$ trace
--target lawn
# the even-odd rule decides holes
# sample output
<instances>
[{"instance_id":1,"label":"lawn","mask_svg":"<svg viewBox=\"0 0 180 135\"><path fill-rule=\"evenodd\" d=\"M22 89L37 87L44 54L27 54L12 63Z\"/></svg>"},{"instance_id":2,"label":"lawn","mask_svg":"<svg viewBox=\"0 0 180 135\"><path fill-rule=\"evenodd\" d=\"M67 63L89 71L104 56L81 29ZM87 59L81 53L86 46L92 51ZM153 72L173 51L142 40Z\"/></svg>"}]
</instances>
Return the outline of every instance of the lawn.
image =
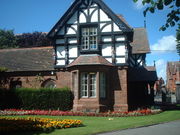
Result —
<instances>
[{"instance_id":1,"label":"lawn","mask_svg":"<svg viewBox=\"0 0 180 135\"><path fill-rule=\"evenodd\" d=\"M129 128L133 128L143 126L155 124L167 122L169 121L180 120L180 111L166 111L159 114L146 116L132 117L111 117L113 118L107 117L98 117L72 116L28 116L6 116L9 117L38 117L49 118L58 119L56 118L65 119L75 119L82 120L84 125L83 127L73 128L65 129L55 130L49 133L47 134L49 135L89 135L103 132L107 132L117 130L125 129ZM46 134L48 133L36 132L27 133L23 132L25 133L15 133L12 135L48 135Z\"/></svg>"}]
</instances>

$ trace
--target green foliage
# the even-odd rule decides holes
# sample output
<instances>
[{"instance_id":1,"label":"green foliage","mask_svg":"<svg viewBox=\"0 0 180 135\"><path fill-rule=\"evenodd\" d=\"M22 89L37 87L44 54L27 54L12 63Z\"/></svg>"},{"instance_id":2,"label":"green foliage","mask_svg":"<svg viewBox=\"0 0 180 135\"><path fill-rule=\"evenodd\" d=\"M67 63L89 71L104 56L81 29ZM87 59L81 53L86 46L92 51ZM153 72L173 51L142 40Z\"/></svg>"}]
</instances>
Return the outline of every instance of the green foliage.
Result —
<instances>
[{"instance_id":1,"label":"green foliage","mask_svg":"<svg viewBox=\"0 0 180 135\"><path fill-rule=\"evenodd\" d=\"M0 72L6 72L8 69L5 67L0 67Z\"/></svg>"},{"instance_id":2,"label":"green foliage","mask_svg":"<svg viewBox=\"0 0 180 135\"><path fill-rule=\"evenodd\" d=\"M19 105L20 107L20 101L19 103L18 99L13 91L11 90L0 88L0 111L1 109L14 108L18 108Z\"/></svg>"},{"instance_id":3,"label":"green foliage","mask_svg":"<svg viewBox=\"0 0 180 135\"><path fill-rule=\"evenodd\" d=\"M4 30L0 29L0 49L13 48L26 48L31 47L46 46L50 46L51 44L50 40L46 37L47 33L40 32L26 33L15 35L14 34L13 30Z\"/></svg>"},{"instance_id":4,"label":"green foliage","mask_svg":"<svg viewBox=\"0 0 180 135\"><path fill-rule=\"evenodd\" d=\"M8 90L4 90L0 89L1 96L0 99L2 98L2 101L0 101L0 109L11 108L33 109L40 109L47 110L51 109L53 110L57 110L57 109L65 111L66 110L70 110L72 109L73 101L73 97L71 92L68 88L58 89L48 89L42 88L38 89L28 88L18 88L20 89ZM12 101L13 103L10 102Z\"/></svg>"},{"instance_id":5,"label":"green foliage","mask_svg":"<svg viewBox=\"0 0 180 135\"><path fill-rule=\"evenodd\" d=\"M147 4L148 6L144 11L143 13L145 17L147 13L147 12L154 13L155 13L156 10L163 10L165 6L166 7L170 9L170 11L167 15L166 23L162 26L161 26L159 30L164 31L168 28L170 27L174 27L176 25L180 25L179 21L180 19L179 15L180 13L180 0L142 0L142 4L144 5ZM177 35L176 33L177 41L177 51L180 56L180 52L179 37L179 31L177 28ZM136 2L139 0L134 0L132 1Z\"/></svg>"},{"instance_id":6,"label":"green foliage","mask_svg":"<svg viewBox=\"0 0 180 135\"><path fill-rule=\"evenodd\" d=\"M17 40L14 34L13 30L4 30L0 29L0 49L11 48L17 48L18 47L17 44Z\"/></svg>"},{"instance_id":7,"label":"green foliage","mask_svg":"<svg viewBox=\"0 0 180 135\"><path fill-rule=\"evenodd\" d=\"M177 43L176 48L179 55L180 57L180 25L179 23L176 35L177 42L176 40Z\"/></svg>"},{"instance_id":8,"label":"green foliage","mask_svg":"<svg viewBox=\"0 0 180 135\"><path fill-rule=\"evenodd\" d=\"M165 31L167 27L168 28L170 26L172 27L176 25L177 22L177 25L180 19L179 17L180 11L179 6L180 8L180 1L178 0L143 0L142 3L143 5L148 4L148 6L144 11L143 13L145 17L147 13L148 12L153 13L157 10L163 10L165 5L167 7L170 9L172 9L167 15L167 19L165 25L163 25L160 29L160 30ZM139 0L134 0L132 1L136 2Z\"/></svg>"},{"instance_id":9,"label":"green foliage","mask_svg":"<svg viewBox=\"0 0 180 135\"><path fill-rule=\"evenodd\" d=\"M48 34L41 32L36 32L38 31L31 33L24 33L16 36L17 38L17 42L19 46L23 48L26 47L31 47L46 46L50 46L51 44L50 40L45 36Z\"/></svg>"},{"instance_id":10,"label":"green foliage","mask_svg":"<svg viewBox=\"0 0 180 135\"><path fill-rule=\"evenodd\" d=\"M141 127L163 123L171 121L180 120L180 111L178 110L174 111L169 111L163 112L159 114L146 116L136 117L122 117L110 118L112 119L105 117L99 117L71 116L64 116L58 117L60 116L38 116L38 117L54 119L60 119L58 118L65 119L77 119L83 121L83 123L85 126L81 128L71 128L64 130L54 130L53 132L46 134L48 133L41 133L41 135L89 135L101 133L105 132L118 131L116 130L128 129L132 128ZM33 131L31 132L24 133L26 132L20 133L13 133L13 135L27 135L38 134L37 132ZM19 118L30 117L28 116L7 116L7 118Z\"/></svg>"}]
</instances>

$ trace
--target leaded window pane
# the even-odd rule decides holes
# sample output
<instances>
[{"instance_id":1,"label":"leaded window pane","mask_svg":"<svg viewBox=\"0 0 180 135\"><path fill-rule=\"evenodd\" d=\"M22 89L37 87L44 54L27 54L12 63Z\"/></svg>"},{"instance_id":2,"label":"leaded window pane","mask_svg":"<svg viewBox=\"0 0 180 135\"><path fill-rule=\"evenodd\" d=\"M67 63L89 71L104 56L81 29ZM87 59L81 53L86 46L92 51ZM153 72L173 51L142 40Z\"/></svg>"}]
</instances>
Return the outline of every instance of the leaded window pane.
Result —
<instances>
[{"instance_id":1,"label":"leaded window pane","mask_svg":"<svg viewBox=\"0 0 180 135\"><path fill-rule=\"evenodd\" d=\"M88 74L86 73L82 73L81 76L81 95L82 97L86 97L89 95L87 94L88 88Z\"/></svg>"},{"instance_id":2,"label":"leaded window pane","mask_svg":"<svg viewBox=\"0 0 180 135\"><path fill-rule=\"evenodd\" d=\"M90 97L95 97L96 95L95 96L96 88L96 74L91 74L89 75L90 79Z\"/></svg>"},{"instance_id":3,"label":"leaded window pane","mask_svg":"<svg viewBox=\"0 0 180 135\"><path fill-rule=\"evenodd\" d=\"M81 76L81 97L95 97L96 95L96 73L82 73Z\"/></svg>"},{"instance_id":4,"label":"leaded window pane","mask_svg":"<svg viewBox=\"0 0 180 135\"><path fill-rule=\"evenodd\" d=\"M90 27L88 28L82 28L82 50L96 50L97 48L97 28L95 27Z\"/></svg>"}]
</instances>

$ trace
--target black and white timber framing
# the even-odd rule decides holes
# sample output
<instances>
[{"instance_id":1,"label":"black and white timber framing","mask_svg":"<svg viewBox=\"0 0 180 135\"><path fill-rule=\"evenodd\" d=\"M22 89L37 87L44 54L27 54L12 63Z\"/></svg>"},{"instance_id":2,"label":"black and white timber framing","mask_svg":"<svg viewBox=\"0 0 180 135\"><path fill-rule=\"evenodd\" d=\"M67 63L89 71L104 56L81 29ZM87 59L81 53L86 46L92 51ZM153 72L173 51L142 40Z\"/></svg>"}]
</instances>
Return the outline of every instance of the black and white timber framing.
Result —
<instances>
[{"instance_id":1,"label":"black and white timber framing","mask_svg":"<svg viewBox=\"0 0 180 135\"><path fill-rule=\"evenodd\" d=\"M80 55L85 54L98 54L103 56L107 60L115 65L122 65L139 66L143 65L145 61L145 57L142 55L129 55L130 42L132 42L133 38L133 29L127 25L124 21L115 14L113 12L102 0L75 0L74 2L67 11L51 30L47 35L54 41L55 55L55 68L61 67L65 67L73 61ZM85 50L87 51L82 50L81 31L83 27L96 27L98 35L97 36L97 50Z\"/></svg>"}]
</instances>

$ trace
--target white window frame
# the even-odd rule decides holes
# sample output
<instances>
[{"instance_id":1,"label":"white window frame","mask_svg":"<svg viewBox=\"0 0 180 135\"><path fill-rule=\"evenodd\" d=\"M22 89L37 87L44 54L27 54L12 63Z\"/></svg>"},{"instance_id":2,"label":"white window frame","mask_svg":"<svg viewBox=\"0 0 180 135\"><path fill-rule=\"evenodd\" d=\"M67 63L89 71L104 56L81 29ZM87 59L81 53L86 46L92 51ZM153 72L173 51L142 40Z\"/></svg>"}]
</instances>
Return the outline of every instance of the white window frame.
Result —
<instances>
[{"instance_id":1,"label":"white window frame","mask_svg":"<svg viewBox=\"0 0 180 135\"><path fill-rule=\"evenodd\" d=\"M87 50L97 50L98 46L97 35L97 27L83 27L85 28L81 28L81 33L82 39L81 37L82 50L86 51Z\"/></svg>"},{"instance_id":2,"label":"white window frame","mask_svg":"<svg viewBox=\"0 0 180 135\"><path fill-rule=\"evenodd\" d=\"M97 82L96 84L97 80L97 73L93 72L92 73L85 72L81 73L81 74L80 78L81 77L80 81L81 79L80 91L82 99L83 98L94 98L96 97L97 87Z\"/></svg>"}]
</instances>

